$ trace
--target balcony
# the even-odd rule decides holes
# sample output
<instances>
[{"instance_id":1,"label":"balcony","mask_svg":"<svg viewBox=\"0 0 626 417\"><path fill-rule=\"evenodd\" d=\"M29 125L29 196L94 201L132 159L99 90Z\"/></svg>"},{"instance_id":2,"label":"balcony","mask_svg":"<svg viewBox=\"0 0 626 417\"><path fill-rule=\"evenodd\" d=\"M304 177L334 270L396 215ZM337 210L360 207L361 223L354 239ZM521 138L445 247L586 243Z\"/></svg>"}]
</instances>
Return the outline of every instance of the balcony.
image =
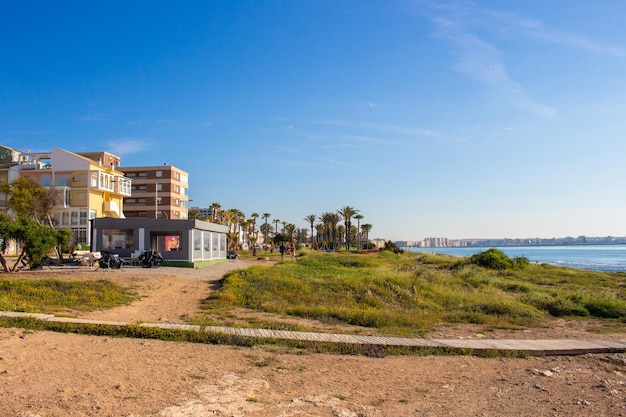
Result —
<instances>
[{"instance_id":1,"label":"balcony","mask_svg":"<svg viewBox=\"0 0 626 417\"><path fill-rule=\"evenodd\" d=\"M90 184L92 189L96 189L107 192L118 194L122 196L131 196L132 181L128 178L114 175L101 171L92 171L90 174Z\"/></svg>"}]
</instances>

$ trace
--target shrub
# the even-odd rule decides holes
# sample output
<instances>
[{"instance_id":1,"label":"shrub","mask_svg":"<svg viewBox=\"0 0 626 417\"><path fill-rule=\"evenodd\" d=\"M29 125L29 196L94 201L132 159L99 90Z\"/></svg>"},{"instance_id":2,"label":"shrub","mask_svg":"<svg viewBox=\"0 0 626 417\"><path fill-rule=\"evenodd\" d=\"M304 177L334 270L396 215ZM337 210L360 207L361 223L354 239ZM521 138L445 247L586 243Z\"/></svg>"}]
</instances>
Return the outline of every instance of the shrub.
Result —
<instances>
[{"instance_id":1,"label":"shrub","mask_svg":"<svg viewBox=\"0 0 626 417\"><path fill-rule=\"evenodd\" d=\"M470 257L469 262L472 264L478 265L485 268L499 270L511 269L515 267L516 263L499 249L493 248L475 254Z\"/></svg>"},{"instance_id":2,"label":"shrub","mask_svg":"<svg viewBox=\"0 0 626 417\"><path fill-rule=\"evenodd\" d=\"M400 254L405 252L404 251L396 245L396 243L389 240L385 242L384 246L383 251L390 251L396 254Z\"/></svg>"}]
</instances>

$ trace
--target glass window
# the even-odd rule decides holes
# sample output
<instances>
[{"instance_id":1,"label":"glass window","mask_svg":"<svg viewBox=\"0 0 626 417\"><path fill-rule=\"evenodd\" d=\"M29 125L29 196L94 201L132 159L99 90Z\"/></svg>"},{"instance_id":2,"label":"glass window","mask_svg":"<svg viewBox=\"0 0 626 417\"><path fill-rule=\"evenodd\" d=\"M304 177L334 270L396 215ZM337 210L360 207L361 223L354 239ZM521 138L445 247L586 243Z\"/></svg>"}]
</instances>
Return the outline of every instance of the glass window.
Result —
<instances>
[{"instance_id":1,"label":"glass window","mask_svg":"<svg viewBox=\"0 0 626 417\"><path fill-rule=\"evenodd\" d=\"M166 252L171 251L177 251L182 250L182 231L159 231L157 232L151 232L151 242L156 242L156 248L157 250Z\"/></svg>"},{"instance_id":2,"label":"glass window","mask_svg":"<svg viewBox=\"0 0 626 417\"><path fill-rule=\"evenodd\" d=\"M193 230L193 259L202 259L202 232L198 230Z\"/></svg>"},{"instance_id":3,"label":"glass window","mask_svg":"<svg viewBox=\"0 0 626 417\"><path fill-rule=\"evenodd\" d=\"M102 244L103 248L108 249L130 249L134 247L134 234L133 229L103 229L103 240Z\"/></svg>"}]
</instances>

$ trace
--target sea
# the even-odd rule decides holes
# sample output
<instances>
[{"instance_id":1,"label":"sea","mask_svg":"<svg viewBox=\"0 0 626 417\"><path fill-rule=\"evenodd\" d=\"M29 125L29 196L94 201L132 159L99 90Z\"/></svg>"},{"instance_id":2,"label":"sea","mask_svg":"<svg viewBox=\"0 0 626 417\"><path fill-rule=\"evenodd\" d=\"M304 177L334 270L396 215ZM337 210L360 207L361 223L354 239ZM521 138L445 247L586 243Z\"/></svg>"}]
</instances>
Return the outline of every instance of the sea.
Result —
<instances>
[{"instance_id":1,"label":"sea","mask_svg":"<svg viewBox=\"0 0 626 417\"><path fill-rule=\"evenodd\" d=\"M573 245L571 246L524 246L496 247L512 258L524 255L531 263L544 263L581 269L617 272L626 271L626 245ZM413 252L432 252L462 257L469 256L488 249L488 247L452 247L418 248L403 248Z\"/></svg>"}]
</instances>

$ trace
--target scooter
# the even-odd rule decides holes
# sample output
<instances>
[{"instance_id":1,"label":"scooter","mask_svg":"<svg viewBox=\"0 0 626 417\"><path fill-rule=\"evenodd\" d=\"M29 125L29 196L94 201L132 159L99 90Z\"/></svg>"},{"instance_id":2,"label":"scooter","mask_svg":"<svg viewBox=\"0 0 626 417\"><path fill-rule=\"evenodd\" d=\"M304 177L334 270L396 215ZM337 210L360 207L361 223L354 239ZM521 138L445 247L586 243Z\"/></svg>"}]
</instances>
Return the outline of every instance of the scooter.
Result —
<instances>
[{"instance_id":1,"label":"scooter","mask_svg":"<svg viewBox=\"0 0 626 417\"><path fill-rule=\"evenodd\" d=\"M138 259L143 267L147 268L158 267L163 263L164 259L159 251L149 251L145 250L138 258Z\"/></svg>"}]
</instances>

